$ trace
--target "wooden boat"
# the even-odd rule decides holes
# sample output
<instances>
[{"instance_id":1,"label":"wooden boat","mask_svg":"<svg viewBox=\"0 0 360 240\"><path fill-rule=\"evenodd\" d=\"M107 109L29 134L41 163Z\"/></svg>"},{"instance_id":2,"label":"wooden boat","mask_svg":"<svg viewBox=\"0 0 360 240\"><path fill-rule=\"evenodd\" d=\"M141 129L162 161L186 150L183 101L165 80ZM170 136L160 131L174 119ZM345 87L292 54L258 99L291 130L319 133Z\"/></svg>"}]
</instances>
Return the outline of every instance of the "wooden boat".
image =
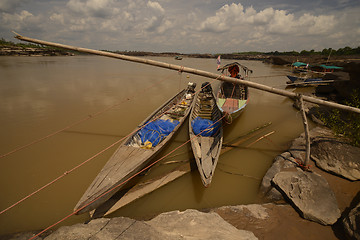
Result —
<instances>
[{"instance_id":1,"label":"wooden boat","mask_svg":"<svg viewBox=\"0 0 360 240\"><path fill-rule=\"evenodd\" d=\"M127 180L146 166L155 156L169 141L185 120L190 112L194 97L194 90L197 84L189 83L187 88L181 91L156 110L137 127L130 136L125 139L99 173L85 192L75 207L75 211L79 214L91 211L105 202L124 186L123 182Z\"/></svg>"},{"instance_id":2,"label":"wooden boat","mask_svg":"<svg viewBox=\"0 0 360 240\"><path fill-rule=\"evenodd\" d=\"M216 104L215 96L214 96L210 83L204 83L202 89L195 98L189 119L189 133L193 152L204 187L208 187L211 183L218 160L222 145L223 137L222 120L221 122L222 115Z\"/></svg>"},{"instance_id":3,"label":"wooden boat","mask_svg":"<svg viewBox=\"0 0 360 240\"><path fill-rule=\"evenodd\" d=\"M292 76L288 75L287 78L291 81L288 81L286 82L288 87L302 87L311 86L328 85L334 82L334 80L325 80L321 78L314 78L302 77Z\"/></svg>"},{"instance_id":4,"label":"wooden boat","mask_svg":"<svg viewBox=\"0 0 360 240\"><path fill-rule=\"evenodd\" d=\"M249 95L247 86L241 84L237 84L223 81L220 85L219 89L216 95L216 102L219 108L222 113L227 115L226 120L231 123L232 120L240 116L240 115L247 105L249 100ZM231 77L242 79L244 79L253 71L244 66L237 62L233 62L235 63L228 64L223 67L218 69L220 71Z\"/></svg>"}]
</instances>

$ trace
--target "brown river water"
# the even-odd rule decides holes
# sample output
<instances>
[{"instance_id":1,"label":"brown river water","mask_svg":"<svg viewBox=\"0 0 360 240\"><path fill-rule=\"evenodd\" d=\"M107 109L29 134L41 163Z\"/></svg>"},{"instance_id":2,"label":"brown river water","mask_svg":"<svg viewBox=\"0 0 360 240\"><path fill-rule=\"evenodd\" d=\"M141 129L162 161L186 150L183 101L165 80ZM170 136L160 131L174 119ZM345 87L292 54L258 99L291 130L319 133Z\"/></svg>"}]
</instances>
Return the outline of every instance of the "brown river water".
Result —
<instances>
[{"instance_id":1,"label":"brown river water","mask_svg":"<svg viewBox=\"0 0 360 240\"><path fill-rule=\"evenodd\" d=\"M75 56L71 57L0 57L0 156L64 128L71 126L64 131L1 158L0 179L0 212L101 151L128 134L154 110L181 89L185 87L189 81L196 82L199 90L202 82L210 81L215 90L218 82L198 76L150 66L97 56ZM288 148L289 143L303 131L301 116L292 106L292 101L287 98L250 88L250 102L243 114L230 125L224 127L224 143L233 140L264 124L271 124L247 138L239 146L221 156L211 186L205 189L196 170L115 212L112 216L124 216L142 218L167 211L189 209L203 209L227 205L248 204L260 201L257 197L259 185L264 174L271 164L274 157ZM72 213L74 206L116 148L113 147L8 211L0 215L0 234L39 229L45 228ZM251 81L284 89L289 68L265 64L259 61L239 61L254 71ZM160 57L152 59L216 73L216 60L184 58L181 62L171 58ZM188 140L188 125L186 121L167 148L157 158L165 155ZM181 162L192 158L190 144L186 144L163 161ZM155 177L176 167L181 163L159 164L148 172L144 179ZM84 214L79 216L72 216L58 226L87 221L88 216ZM266 138L257 141L262 135L275 131ZM233 61L222 60L222 66Z\"/></svg>"}]
</instances>

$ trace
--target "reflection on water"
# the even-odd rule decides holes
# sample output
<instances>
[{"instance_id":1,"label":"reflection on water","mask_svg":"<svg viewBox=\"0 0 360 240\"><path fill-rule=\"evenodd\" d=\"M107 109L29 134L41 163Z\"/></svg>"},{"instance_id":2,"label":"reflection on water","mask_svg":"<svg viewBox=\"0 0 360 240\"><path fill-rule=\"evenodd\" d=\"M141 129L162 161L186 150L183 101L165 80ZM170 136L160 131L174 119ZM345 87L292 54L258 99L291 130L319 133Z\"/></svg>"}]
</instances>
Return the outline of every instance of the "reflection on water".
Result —
<instances>
[{"instance_id":1,"label":"reflection on water","mask_svg":"<svg viewBox=\"0 0 360 240\"><path fill-rule=\"evenodd\" d=\"M0 140L0 155L82 120L86 120L54 136L15 153L0 159L2 166L0 172L0 210L2 210L96 154L128 134L148 115L190 81L196 82L199 86L209 79L154 67L112 59L90 56L77 56L75 57L0 57L0 116L1 135ZM240 146L224 154L220 158L211 186L205 189L196 170L112 214L116 216L145 217L165 211L190 208L201 209L225 205L246 204L257 201L257 192L262 177L271 164L274 157L285 149L290 140L298 136L302 131L301 118L292 107L292 102L285 98L250 88L250 102L243 114L224 130L224 142L233 140L264 124L271 122L271 125L244 139ZM73 212L73 208L84 192L115 149L114 147L107 151L39 193L0 216L0 234L44 228ZM265 64L255 61L240 61L254 71L252 81L272 86L285 85L286 77L264 77L259 78L255 76L286 75L286 69ZM216 72L216 59L191 59L185 58L180 62L170 58L155 58L155 60L177 64L212 72ZM158 157L165 155L188 140L188 125L184 124L171 143ZM189 143L165 159L179 162L192 158ZM148 172L144 179L150 178L175 168L178 164L159 164ZM62 224L69 224L86 221L87 215L73 216ZM274 131L268 138L257 141L261 136ZM219 84L215 81L211 81L214 87ZM231 62L223 59L223 64Z\"/></svg>"}]
</instances>

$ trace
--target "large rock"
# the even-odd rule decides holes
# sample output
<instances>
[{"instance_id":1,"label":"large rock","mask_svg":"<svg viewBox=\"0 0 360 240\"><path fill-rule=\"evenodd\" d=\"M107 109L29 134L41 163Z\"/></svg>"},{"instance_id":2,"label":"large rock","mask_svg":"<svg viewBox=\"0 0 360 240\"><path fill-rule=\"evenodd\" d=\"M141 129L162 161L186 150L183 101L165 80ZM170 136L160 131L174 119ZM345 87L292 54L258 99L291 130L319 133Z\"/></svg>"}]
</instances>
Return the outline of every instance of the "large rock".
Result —
<instances>
[{"instance_id":1,"label":"large rock","mask_svg":"<svg viewBox=\"0 0 360 240\"><path fill-rule=\"evenodd\" d=\"M149 221L139 221L123 217L108 219L102 218L93 220L87 224L77 224L73 226L59 228L57 231L45 238L47 240L63 239L72 240L90 239L97 240L122 239L172 239L237 239L252 240L257 239L252 232L237 229L222 218L216 212L207 213L203 213L196 210L187 210L183 212L175 211L161 214Z\"/></svg>"},{"instance_id":2,"label":"large rock","mask_svg":"<svg viewBox=\"0 0 360 240\"><path fill-rule=\"evenodd\" d=\"M269 203L260 205L256 204L232 206L226 206L214 209L221 217L237 228L247 230L253 232L258 239L276 240L280 239L303 240L322 240L337 239L331 227L322 225L315 222L300 218L298 213L288 204L277 204Z\"/></svg>"},{"instance_id":3,"label":"large rock","mask_svg":"<svg viewBox=\"0 0 360 240\"><path fill-rule=\"evenodd\" d=\"M299 171L295 172L281 172L275 175L272 181L281 192L289 199L304 218L310 220L317 222L324 225L331 225L335 223L340 216L340 211L334 194L330 188L326 180L316 173Z\"/></svg>"},{"instance_id":4,"label":"large rock","mask_svg":"<svg viewBox=\"0 0 360 240\"><path fill-rule=\"evenodd\" d=\"M330 140L321 140L314 142L311 146L311 157L316 163L316 165L326 171L342 176L347 179L354 181L360 179L360 148L355 147L348 144L336 141Z\"/></svg>"},{"instance_id":5,"label":"large rock","mask_svg":"<svg viewBox=\"0 0 360 240\"><path fill-rule=\"evenodd\" d=\"M357 205L353 208L350 211L343 219L343 223L345 231L349 238L353 239L360 240L360 201L358 201ZM360 191L358 195L360 196Z\"/></svg>"},{"instance_id":6,"label":"large rock","mask_svg":"<svg viewBox=\"0 0 360 240\"><path fill-rule=\"evenodd\" d=\"M283 196L282 195L277 189L272 186L271 182L275 175L280 172L290 168L294 168L296 165L295 160L291 155L289 152L285 152L280 155L276 156L272 165L268 170L262 180L259 191L262 197L272 201L276 201L283 200Z\"/></svg>"}]
</instances>

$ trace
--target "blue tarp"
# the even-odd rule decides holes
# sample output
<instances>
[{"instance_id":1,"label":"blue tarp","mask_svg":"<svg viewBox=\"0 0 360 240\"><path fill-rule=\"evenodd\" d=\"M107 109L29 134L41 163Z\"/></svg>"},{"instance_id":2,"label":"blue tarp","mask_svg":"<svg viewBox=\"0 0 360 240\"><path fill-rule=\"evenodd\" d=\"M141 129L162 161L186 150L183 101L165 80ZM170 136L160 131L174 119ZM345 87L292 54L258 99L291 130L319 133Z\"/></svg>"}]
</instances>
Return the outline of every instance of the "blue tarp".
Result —
<instances>
[{"instance_id":1,"label":"blue tarp","mask_svg":"<svg viewBox=\"0 0 360 240\"><path fill-rule=\"evenodd\" d=\"M154 147L161 142L161 140L170 134L179 123L179 121L174 121L158 119L158 120L149 123L139 131L139 135L143 144L147 141L151 142L153 147Z\"/></svg>"},{"instance_id":2,"label":"blue tarp","mask_svg":"<svg viewBox=\"0 0 360 240\"><path fill-rule=\"evenodd\" d=\"M220 127L220 122L216 122L214 125L214 122L210 120L201 118L202 117L196 117L191 123L192 128L195 135L208 136L206 137L212 136L215 134Z\"/></svg>"}]
</instances>

